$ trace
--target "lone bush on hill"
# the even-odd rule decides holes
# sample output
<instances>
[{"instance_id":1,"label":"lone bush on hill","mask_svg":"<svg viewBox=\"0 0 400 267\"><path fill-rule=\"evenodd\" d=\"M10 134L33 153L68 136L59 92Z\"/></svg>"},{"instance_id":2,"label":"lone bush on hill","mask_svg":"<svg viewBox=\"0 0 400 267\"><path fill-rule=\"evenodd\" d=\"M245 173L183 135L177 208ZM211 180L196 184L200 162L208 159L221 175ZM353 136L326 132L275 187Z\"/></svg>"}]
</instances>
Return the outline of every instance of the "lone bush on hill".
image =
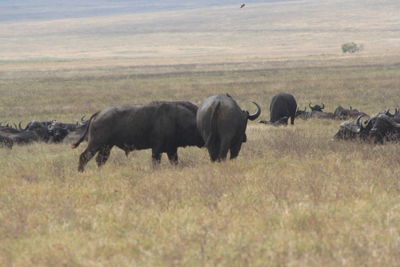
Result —
<instances>
[{"instance_id":1,"label":"lone bush on hill","mask_svg":"<svg viewBox=\"0 0 400 267\"><path fill-rule=\"evenodd\" d=\"M346 43L342 44L342 49L343 53L353 53L361 51L363 47L363 46L361 43L360 45L353 42L348 42L350 43Z\"/></svg>"}]
</instances>

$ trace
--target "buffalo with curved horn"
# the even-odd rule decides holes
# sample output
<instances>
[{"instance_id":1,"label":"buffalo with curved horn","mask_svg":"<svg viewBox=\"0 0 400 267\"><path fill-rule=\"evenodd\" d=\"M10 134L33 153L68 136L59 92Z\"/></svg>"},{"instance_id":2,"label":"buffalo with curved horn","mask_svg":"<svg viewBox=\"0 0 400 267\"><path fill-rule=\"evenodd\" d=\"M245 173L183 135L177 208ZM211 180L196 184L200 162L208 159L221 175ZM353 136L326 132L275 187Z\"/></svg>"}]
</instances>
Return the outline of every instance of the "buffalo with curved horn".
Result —
<instances>
[{"instance_id":1,"label":"buffalo with curved horn","mask_svg":"<svg viewBox=\"0 0 400 267\"><path fill-rule=\"evenodd\" d=\"M368 125L370 121L370 119L366 119L361 122L361 120L364 116L370 118L364 114L360 114L355 121L346 121L340 124L340 127L337 133L335 134L334 139L341 139L346 140L360 138L364 140L368 137L369 133L369 127Z\"/></svg>"},{"instance_id":2,"label":"buffalo with curved horn","mask_svg":"<svg viewBox=\"0 0 400 267\"><path fill-rule=\"evenodd\" d=\"M251 102L256 105L257 111L253 114L249 114L249 112L241 109L234 99L229 94L221 94L206 98L198 109L196 120L199 131L204 140L210 156L211 161L221 161L225 160L229 151L230 151L230 159L233 159L237 157L240 151L243 142L246 142L247 138L245 133L248 120L254 120L258 118L261 113L261 108L256 102Z\"/></svg>"},{"instance_id":3,"label":"buffalo with curved horn","mask_svg":"<svg viewBox=\"0 0 400 267\"><path fill-rule=\"evenodd\" d=\"M322 103L322 106L318 105L319 104L312 106L310 101L309 106L312 111L318 111L322 112L322 111L325 107L324 103Z\"/></svg>"}]
</instances>

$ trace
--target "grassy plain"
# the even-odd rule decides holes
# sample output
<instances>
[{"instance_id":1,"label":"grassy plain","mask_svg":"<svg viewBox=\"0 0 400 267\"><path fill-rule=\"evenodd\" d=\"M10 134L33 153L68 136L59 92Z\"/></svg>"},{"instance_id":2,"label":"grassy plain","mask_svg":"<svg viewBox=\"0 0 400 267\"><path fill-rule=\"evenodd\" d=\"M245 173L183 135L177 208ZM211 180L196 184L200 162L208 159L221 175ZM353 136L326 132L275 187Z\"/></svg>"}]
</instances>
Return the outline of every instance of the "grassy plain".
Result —
<instances>
[{"instance_id":1,"label":"grassy plain","mask_svg":"<svg viewBox=\"0 0 400 267\"><path fill-rule=\"evenodd\" d=\"M152 169L149 151L135 151L127 159L122 151L114 149L108 162L99 170L91 160L83 174L77 172L78 158L86 143L73 151L68 144L36 144L0 150L0 266L317 266L397 266L400 261L400 144L377 145L354 142L335 142L331 140L341 122L326 120L297 121L295 126L273 128L250 121L247 131L248 140L237 159L219 164L210 163L205 149L187 148L179 150L180 164L172 167L164 157L159 169ZM260 119L269 119L268 106L273 95L282 91L294 94L300 107L323 102L329 112L338 105L351 106L370 114L399 105L400 79L399 35L398 26L400 5L398 1L299 0L246 6L242 11L238 6L117 16L29 22L0 23L0 120L13 123L53 119L72 123L107 106L128 103L145 103L156 100L189 100L198 105L205 97L219 93L230 93L244 109L254 110L253 100L259 102L263 111ZM341 55L340 44L350 41L364 44L365 50L356 55Z\"/></svg>"},{"instance_id":2,"label":"grassy plain","mask_svg":"<svg viewBox=\"0 0 400 267\"><path fill-rule=\"evenodd\" d=\"M165 64L194 63L259 61L275 59L282 60L286 58L306 58L310 56L335 57L341 53L341 45L349 41L364 45L363 56L384 56L400 54L400 39L398 26L400 2L396 0L366 1L361 0L288 0L260 4L248 3L244 9L240 9L237 5L174 11L112 16L97 16L85 18L38 21L10 22L0 24L0 58L1 62L24 61L34 61L84 59L130 59L132 64Z\"/></svg>"},{"instance_id":3,"label":"grassy plain","mask_svg":"<svg viewBox=\"0 0 400 267\"><path fill-rule=\"evenodd\" d=\"M206 150L194 148L179 149L181 164L171 167L165 157L159 169L151 169L149 151L136 151L126 158L122 151L113 149L110 160L99 170L93 161L88 164L86 172L81 174L76 171L79 154L86 144L73 151L69 145L36 144L0 150L0 266L46 265L87 266L158 266L198 266L231 265L280 266L285 265L330 266L345 265L396 266L400 259L400 189L399 144L379 145L330 141L338 127L339 121L322 120L297 121L295 126L274 128L250 122L247 131L248 139L237 160L219 164L210 164ZM400 87L400 65L391 63L352 65L345 62L313 62L292 62L286 66L274 67L275 62L260 64L191 65L132 67L100 67L46 71L3 71L0 87L2 120L17 122L35 119L73 121L109 105L128 103L144 103L154 100L188 100L197 103L209 95L226 92L235 97L242 107L253 110L251 100L257 100L263 108L262 119L268 118L268 105L273 94L282 91L294 93L301 107L311 102L324 102L327 110L333 110L338 104L351 105L370 114L399 104L398 91Z\"/></svg>"}]
</instances>

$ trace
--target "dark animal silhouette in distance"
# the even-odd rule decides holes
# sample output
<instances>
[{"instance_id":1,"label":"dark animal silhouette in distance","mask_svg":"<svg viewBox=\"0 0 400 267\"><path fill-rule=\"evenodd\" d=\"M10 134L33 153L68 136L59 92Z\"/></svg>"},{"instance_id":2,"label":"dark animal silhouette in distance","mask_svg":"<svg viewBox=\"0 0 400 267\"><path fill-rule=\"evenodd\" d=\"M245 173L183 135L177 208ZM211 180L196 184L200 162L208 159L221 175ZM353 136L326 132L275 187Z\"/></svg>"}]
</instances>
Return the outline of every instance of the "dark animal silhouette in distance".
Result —
<instances>
[{"instance_id":1,"label":"dark animal silhouette in distance","mask_svg":"<svg viewBox=\"0 0 400 267\"><path fill-rule=\"evenodd\" d=\"M246 7L245 6L244 2L243 4L241 4L240 8Z\"/></svg>"}]
</instances>

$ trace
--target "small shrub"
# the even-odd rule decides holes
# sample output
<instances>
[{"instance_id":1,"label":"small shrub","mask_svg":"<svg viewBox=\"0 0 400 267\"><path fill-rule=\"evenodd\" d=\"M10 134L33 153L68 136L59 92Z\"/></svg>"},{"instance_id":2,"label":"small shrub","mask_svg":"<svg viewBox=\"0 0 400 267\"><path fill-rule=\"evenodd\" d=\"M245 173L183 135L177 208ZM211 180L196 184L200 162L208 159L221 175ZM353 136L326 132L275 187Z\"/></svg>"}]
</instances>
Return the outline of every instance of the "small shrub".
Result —
<instances>
[{"instance_id":1,"label":"small shrub","mask_svg":"<svg viewBox=\"0 0 400 267\"><path fill-rule=\"evenodd\" d=\"M363 49L363 45L361 44L357 44L353 42L349 42L349 43L342 44L342 52L345 53L353 53L361 51Z\"/></svg>"}]
</instances>

